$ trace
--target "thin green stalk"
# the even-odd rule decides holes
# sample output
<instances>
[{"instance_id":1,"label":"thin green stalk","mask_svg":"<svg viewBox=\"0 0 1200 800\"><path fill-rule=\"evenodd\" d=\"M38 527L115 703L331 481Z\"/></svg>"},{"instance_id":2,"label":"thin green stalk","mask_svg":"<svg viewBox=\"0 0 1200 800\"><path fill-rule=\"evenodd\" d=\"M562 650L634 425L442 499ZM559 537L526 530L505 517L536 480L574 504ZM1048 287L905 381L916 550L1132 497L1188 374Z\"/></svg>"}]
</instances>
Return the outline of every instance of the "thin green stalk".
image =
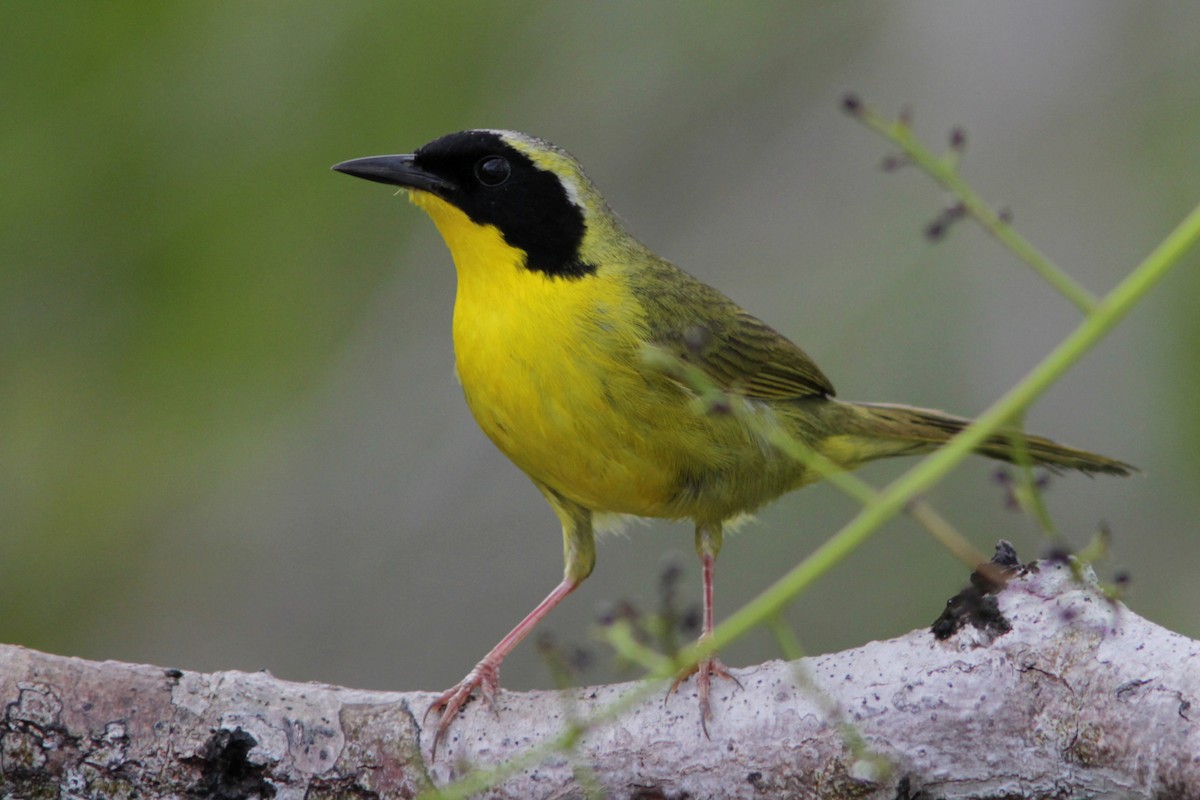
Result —
<instances>
[{"instance_id":1,"label":"thin green stalk","mask_svg":"<svg viewBox=\"0 0 1200 800\"><path fill-rule=\"evenodd\" d=\"M775 615L766 621L767 626L774 636L782 654L785 660L791 662L796 661L804 656L804 651L794 631L780 615Z\"/></svg>"},{"instance_id":2,"label":"thin green stalk","mask_svg":"<svg viewBox=\"0 0 1200 800\"><path fill-rule=\"evenodd\" d=\"M822 479L840 489L863 505L868 505L878 498L879 490L851 473L846 472L818 452L791 437L783 431L777 429L773 432L763 434L765 438L790 456L821 473ZM955 556L972 568L985 560L972 545L927 503L923 501L914 501L909 507L910 515Z\"/></svg>"},{"instance_id":3,"label":"thin green stalk","mask_svg":"<svg viewBox=\"0 0 1200 800\"><path fill-rule=\"evenodd\" d=\"M717 627L711 640L680 653L682 659L701 658L778 614L789 601L853 551L878 528L921 494L931 488L971 451L1027 407L1091 349L1200 239L1200 206L1196 207L1125 279L1098 303L1094 311L1023 379L985 411L973 424L889 485L850 522L803 561Z\"/></svg>"},{"instance_id":4,"label":"thin green stalk","mask_svg":"<svg viewBox=\"0 0 1200 800\"><path fill-rule=\"evenodd\" d=\"M907 504L910 516L924 527L943 547L964 564L973 569L987 560L978 550L925 500L917 498Z\"/></svg>"},{"instance_id":5,"label":"thin green stalk","mask_svg":"<svg viewBox=\"0 0 1200 800\"><path fill-rule=\"evenodd\" d=\"M937 157L916 138L905 120L889 121L861 103L845 102L847 109L865 124L901 148L905 156L960 199L964 207L990 234L1001 242L1082 311L1088 314L1096 309L1097 300L1095 296L1045 256L994 211L959 175L956 168L957 158Z\"/></svg>"},{"instance_id":6,"label":"thin green stalk","mask_svg":"<svg viewBox=\"0 0 1200 800\"><path fill-rule=\"evenodd\" d=\"M1013 496L1021 509L1032 516L1041 527L1046 536L1061 543L1062 539L1051 517L1042 492L1038 486L1034 471L1034 463L1028 447L1028 441L1024 435L1024 415L1020 415L1015 426L1019 431L1009 437L1014 449L1014 462L1017 467L1016 485L1012 489Z\"/></svg>"}]
</instances>

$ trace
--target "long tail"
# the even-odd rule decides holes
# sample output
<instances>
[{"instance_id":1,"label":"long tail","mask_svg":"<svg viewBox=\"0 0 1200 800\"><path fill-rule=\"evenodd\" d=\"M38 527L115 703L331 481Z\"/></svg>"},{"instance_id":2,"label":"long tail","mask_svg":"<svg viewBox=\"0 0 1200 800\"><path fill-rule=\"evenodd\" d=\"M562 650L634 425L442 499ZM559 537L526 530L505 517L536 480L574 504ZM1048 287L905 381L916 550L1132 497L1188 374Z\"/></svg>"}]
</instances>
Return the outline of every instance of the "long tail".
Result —
<instances>
[{"instance_id":1,"label":"long tail","mask_svg":"<svg viewBox=\"0 0 1200 800\"><path fill-rule=\"evenodd\" d=\"M850 402L840 402L852 415L851 429L855 435L877 442L878 452L873 457L910 454L931 450L963 430L972 420L947 414L940 411L902 405ZM1039 436L1024 434L1028 452L1034 463L1055 472L1074 470L1089 474L1129 475L1137 471L1136 467L1124 462L1057 443ZM1009 434L997 434L988 438L976 450L977 454L1012 463L1016 461L1016 451Z\"/></svg>"}]
</instances>

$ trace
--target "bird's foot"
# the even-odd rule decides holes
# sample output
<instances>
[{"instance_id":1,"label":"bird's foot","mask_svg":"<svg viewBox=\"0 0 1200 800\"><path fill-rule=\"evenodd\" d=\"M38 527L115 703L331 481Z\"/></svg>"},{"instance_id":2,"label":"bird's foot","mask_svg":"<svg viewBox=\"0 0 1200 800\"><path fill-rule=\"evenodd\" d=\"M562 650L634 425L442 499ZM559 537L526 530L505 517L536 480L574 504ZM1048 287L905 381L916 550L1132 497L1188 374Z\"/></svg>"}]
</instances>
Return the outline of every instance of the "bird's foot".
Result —
<instances>
[{"instance_id":1,"label":"bird's foot","mask_svg":"<svg viewBox=\"0 0 1200 800\"><path fill-rule=\"evenodd\" d=\"M438 743L460 710L477 690L494 714L498 714L496 707L496 694L499 688L499 667L485 660L476 665L461 682L438 696L426 711L423 721L436 709L441 712L434 734L430 755L435 759Z\"/></svg>"},{"instance_id":2,"label":"bird's foot","mask_svg":"<svg viewBox=\"0 0 1200 800\"><path fill-rule=\"evenodd\" d=\"M701 661L696 665L680 673L668 691L668 696L677 690L679 686L691 676L695 674L700 709L702 730L707 738L711 738L708 731L707 722L713 718L710 700L710 693L711 681L713 677L725 678L733 681L739 688L743 688L739 680L716 657L712 656Z\"/></svg>"}]
</instances>

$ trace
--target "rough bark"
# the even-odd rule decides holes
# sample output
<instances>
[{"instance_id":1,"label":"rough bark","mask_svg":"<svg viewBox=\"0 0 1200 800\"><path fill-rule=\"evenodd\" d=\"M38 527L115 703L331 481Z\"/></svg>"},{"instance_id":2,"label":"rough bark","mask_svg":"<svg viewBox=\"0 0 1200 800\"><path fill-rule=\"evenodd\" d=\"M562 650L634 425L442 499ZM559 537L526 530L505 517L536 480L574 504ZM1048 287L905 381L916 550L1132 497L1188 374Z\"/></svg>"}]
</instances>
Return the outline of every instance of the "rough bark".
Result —
<instances>
[{"instance_id":1,"label":"rough bark","mask_svg":"<svg viewBox=\"0 0 1200 800\"><path fill-rule=\"evenodd\" d=\"M709 739L701 733L695 698L686 688L665 701L658 691L624 715L583 735L570 752L555 754L506 778L488 797L583 797L588 785L604 797L909 798L1052 797L1200 798L1200 644L1148 622L1075 580L1063 563L1042 562L990 597L990 619L938 639L928 630L834 654L735 670L743 688L718 681ZM496 766L562 731L565 719L582 717L634 688L632 684L584 688L567 692L500 693L497 718L478 702L467 706L431 763L428 730L421 721L431 693L382 693L280 681L265 673L198 673L111 662L91 662L0 646L0 796L16 798L167 797L408 797L461 776L472 767Z\"/></svg>"}]
</instances>

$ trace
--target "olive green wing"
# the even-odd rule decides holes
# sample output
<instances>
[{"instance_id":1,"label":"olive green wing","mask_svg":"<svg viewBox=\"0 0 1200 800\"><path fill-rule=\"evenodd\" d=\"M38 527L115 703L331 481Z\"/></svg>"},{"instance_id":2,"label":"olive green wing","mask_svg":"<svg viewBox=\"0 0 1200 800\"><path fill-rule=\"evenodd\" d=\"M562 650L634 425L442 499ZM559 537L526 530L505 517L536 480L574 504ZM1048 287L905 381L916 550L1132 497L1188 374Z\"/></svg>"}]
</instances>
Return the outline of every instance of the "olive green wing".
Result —
<instances>
[{"instance_id":1,"label":"olive green wing","mask_svg":"<svg viewBox=\"0 0 1200 800\"><path fill-rule=\"evenodd\" d=\"M762 399L791 399L816 396L833 396L835 391L830 381L802 349L760 320L746 312L718 291L670 265L659 273L656 280L643 286L638 293L647 310L652 344L684 362L695 366L720 388L748 397Z\"/></svg>"},{"instance_id":2,"label":"olive green wing","mask_svg":"<svg viewBox=\"0 0 1200 800\"><path fill-rule=\"evenodd\" d=\"M737 308L733 316L713 324L707 331L701 327L689 331L681 357L685 362L694 363L720 387L743 396L762 399L788 399L812 396L831 396L835 394L832 384L803 350L761 321Z\"/></svg>"}]
</instances>

